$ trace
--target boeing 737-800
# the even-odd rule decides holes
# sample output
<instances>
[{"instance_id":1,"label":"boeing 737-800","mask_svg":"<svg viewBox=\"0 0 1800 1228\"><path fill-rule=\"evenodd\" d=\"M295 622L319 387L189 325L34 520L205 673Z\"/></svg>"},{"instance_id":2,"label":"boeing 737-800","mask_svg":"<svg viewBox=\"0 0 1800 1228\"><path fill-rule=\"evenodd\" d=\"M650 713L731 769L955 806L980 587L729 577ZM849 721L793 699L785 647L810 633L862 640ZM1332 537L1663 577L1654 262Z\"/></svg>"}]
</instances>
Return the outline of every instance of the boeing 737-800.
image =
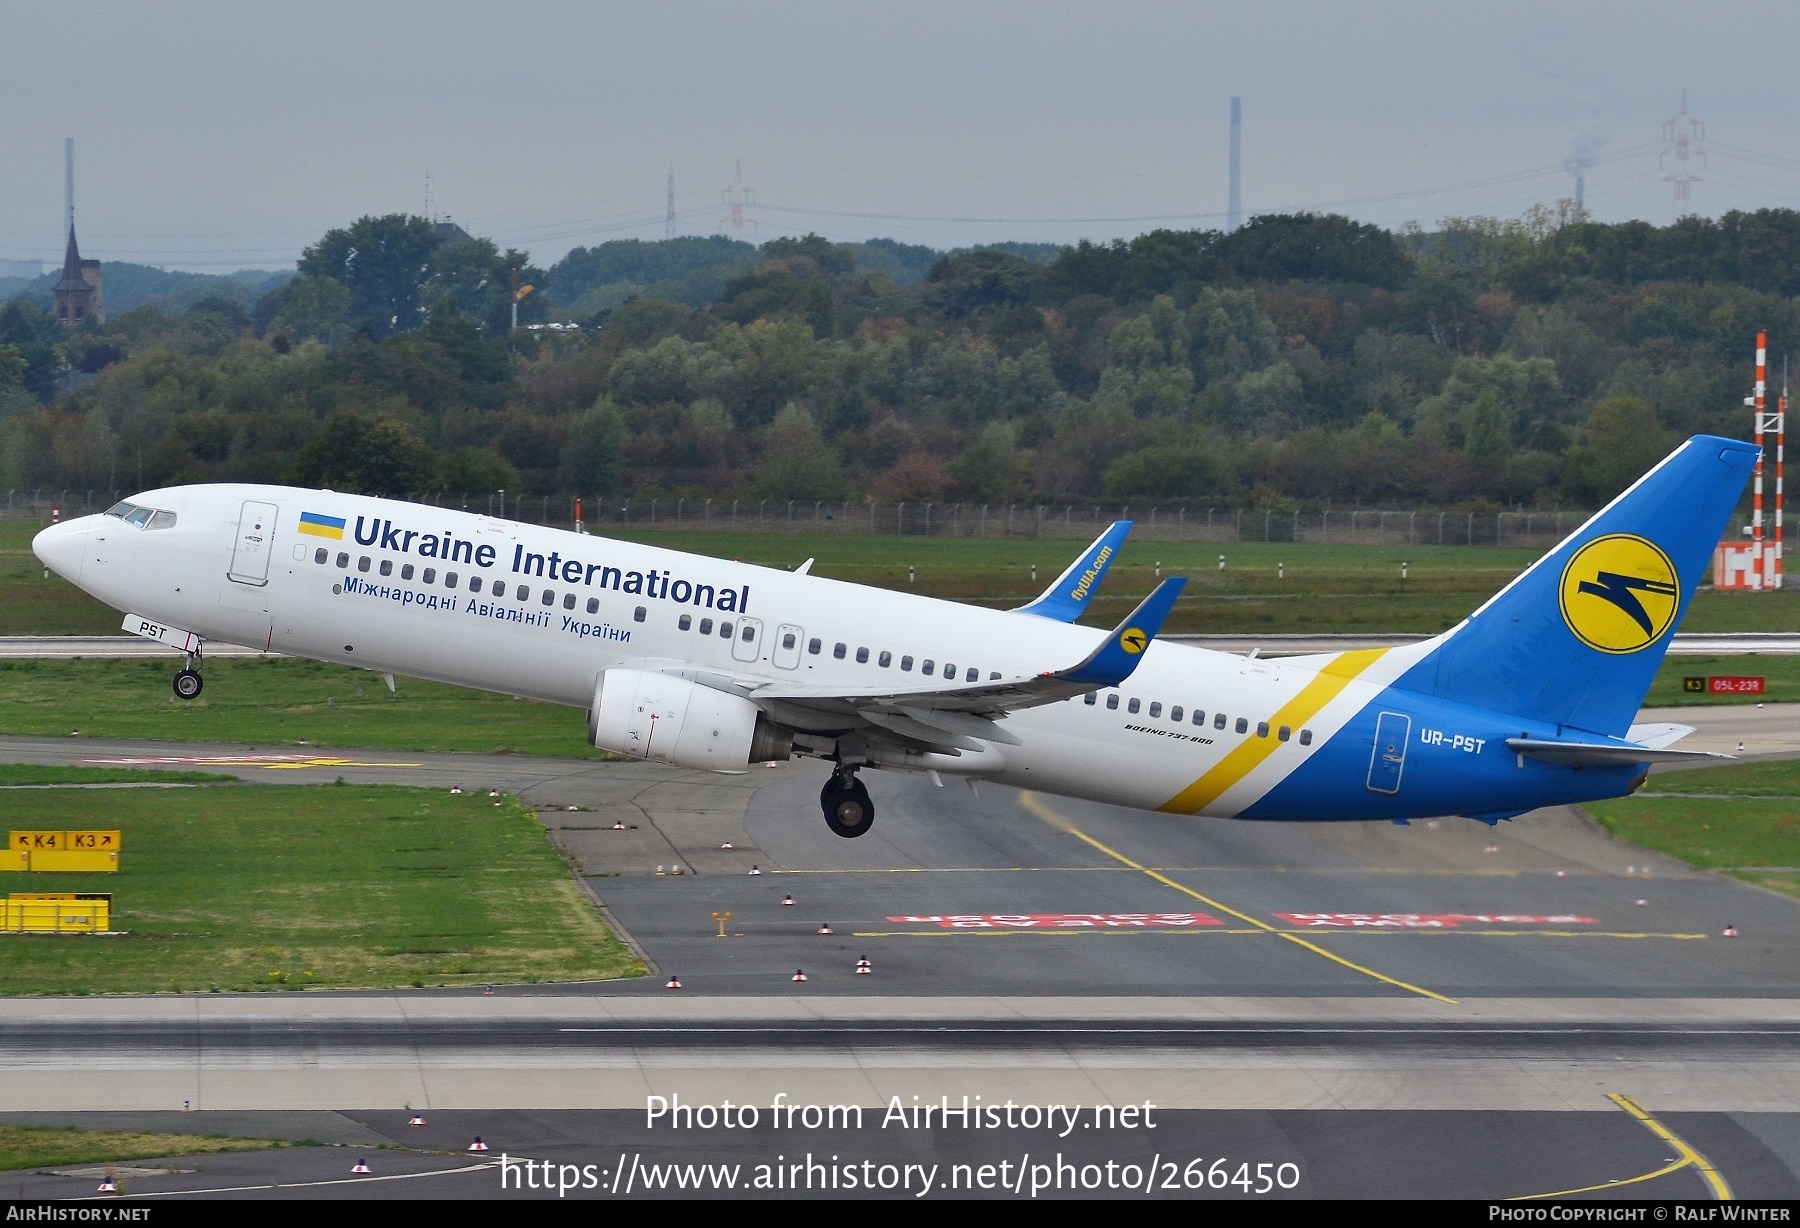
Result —
<instances>
[{"instance_id":1,"label":"boeing 737-800","mask_svg":"<svg viewBox=\"0 0 1800 1228\"><path fill-rule=\"evenodd\" d=\"M587 709L592 744L631 757L722 772L805 754L836 765L820 796L828 827L845 838L866 833L875 816L860 768L949 773L1153 811L1262 820L1392 819L1461 815L1494 822L1545 805L1620 796L1637 787L1651 762L1700 754L1669 748L1688 729L1631 723L1755 462L1756 449L1735 440L1693 437L1463 622L1431 640L1401 647L1259 660L1154 639L1185 581L1167 579L1111 632L1076 625L1130 525L1113 525L1036 601L1015 611L992 610L462 512L357 495L256 484L162 488L39 533L33 549L46 566L127 615L124 627L189 654L173 685L184 699L200 694L204 644L216 641L511 694Z\"/></svg>"}]
</instances>

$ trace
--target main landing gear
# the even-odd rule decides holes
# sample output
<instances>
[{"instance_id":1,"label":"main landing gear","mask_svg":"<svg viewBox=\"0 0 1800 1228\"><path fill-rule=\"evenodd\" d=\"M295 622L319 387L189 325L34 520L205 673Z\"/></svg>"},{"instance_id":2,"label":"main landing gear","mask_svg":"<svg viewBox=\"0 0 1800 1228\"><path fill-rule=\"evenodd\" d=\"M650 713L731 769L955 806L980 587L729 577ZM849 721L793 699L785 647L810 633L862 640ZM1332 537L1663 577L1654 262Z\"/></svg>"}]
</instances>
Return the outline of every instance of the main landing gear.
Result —
<instances>
[{"instance_id":1,"label":"main landing gear","mask_svg":"<svg viewBox=\"0 0 1800 1228\"><path fill-rule=\"evenodd\" d=\"M196 651L188 654L186 666L174 676L172 684L175 697L184 700L192 700L201 694L203 687L203 680L199 667L201 663L199 653Z\"/></svg>"},{"instance_id":2,"label":"main landing gear","mask_svg":"<svg viewBox=\"0 0 1800 1228\"><path fill-rule=\"evenodd\" d=\"M874 809L866 787L857 779L854 768L838 769L823 787L820 798L826 824L834 834L844 838L856 838L866 833L872 824Z\"/></svg>"}]
</instances>

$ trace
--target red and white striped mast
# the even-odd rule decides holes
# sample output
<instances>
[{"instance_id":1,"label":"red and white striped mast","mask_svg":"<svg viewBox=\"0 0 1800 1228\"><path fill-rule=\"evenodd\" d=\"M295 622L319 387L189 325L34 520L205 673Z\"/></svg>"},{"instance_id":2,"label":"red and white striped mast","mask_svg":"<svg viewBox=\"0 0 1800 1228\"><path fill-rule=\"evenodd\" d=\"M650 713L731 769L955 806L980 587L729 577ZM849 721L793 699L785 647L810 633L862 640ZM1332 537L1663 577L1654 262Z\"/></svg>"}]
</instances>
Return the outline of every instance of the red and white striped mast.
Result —
<instances>
[{"instance_id":1,"label":"red and white striped mast","mask_svg":"<svg viewBox=\"0 0 1800 1228\"><path fill-rule=\"evenodd\" d=\"M1766 366L1766 331L1759 331L1756 340L1754 393L1753 391L1754 439L1757 450L1753 487L1752 541L1753 549L1750 586L1753 591L1760 591L1773 585L1765 585L1764 524L1763 519L1764 473L1763 451L1766 420L1769 416L1765 412Z\"/></svg>"},{"instance_id":2,"label":"red and white striped mast","mask_svg":"<svg viewBox=\"0 0 1800 1228\"><path fill-rule=\"evenodd\" d=\"M1783 500L1785 437L1785 414L1788 398L1787 361L1784 355L1784 368L1783 391L1778 402L1778 411L1775 417L1776 449L1776 462L1774 524L1773 587L1779 590L1782 586L1783 572Z\"/></svg>"}]
</instances>

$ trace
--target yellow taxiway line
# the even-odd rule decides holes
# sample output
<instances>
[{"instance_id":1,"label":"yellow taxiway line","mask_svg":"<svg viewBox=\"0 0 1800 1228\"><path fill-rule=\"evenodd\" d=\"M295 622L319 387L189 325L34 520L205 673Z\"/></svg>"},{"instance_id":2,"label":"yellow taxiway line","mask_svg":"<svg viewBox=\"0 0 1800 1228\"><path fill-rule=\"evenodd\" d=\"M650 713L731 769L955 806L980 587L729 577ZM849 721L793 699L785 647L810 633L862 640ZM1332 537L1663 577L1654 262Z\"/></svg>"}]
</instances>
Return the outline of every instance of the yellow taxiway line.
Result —
<instances>
[{"instance_id":1,"label":"yellow taxiway line","mask_svg":"<svg viewBox=\"0 0 1800 1228\"><path fill-rule=\"evenodd\" d=\"M1711 1190L1716 1201L1731 1201L1734 1197L1728 1184L1708 1159L1666 1127L1628 1096L1614 1093L1607 1098L1624 1109L1677 1151L1677 1159L1656 1170L1633 1177L1578 1188L1509 1197L1506 1201L1519 1201L1562 1197L1617 1188L1649 1181L1691 1166L1699 1172Z\"/></svg>"},{"instance_id":2,"label":"yellow taxiway line","mask_svg":"<svg viewBox=\"0 0 1800 1228\"><path fill-rule=\"evenodd\" d=\"M1457 1000L1389 976L1339 956L1291 932L1284 931L1208 897L1120 853L1076 828L1069 820L1047 807L1030 790L1020 793L1020 804L1043 820L1081 840L1097 850L1169 887L1263 931L1280 937L1335 963L1376 980L1415 994L1448 1004L1457 1004Z\"/></svg>"}]
</instances>

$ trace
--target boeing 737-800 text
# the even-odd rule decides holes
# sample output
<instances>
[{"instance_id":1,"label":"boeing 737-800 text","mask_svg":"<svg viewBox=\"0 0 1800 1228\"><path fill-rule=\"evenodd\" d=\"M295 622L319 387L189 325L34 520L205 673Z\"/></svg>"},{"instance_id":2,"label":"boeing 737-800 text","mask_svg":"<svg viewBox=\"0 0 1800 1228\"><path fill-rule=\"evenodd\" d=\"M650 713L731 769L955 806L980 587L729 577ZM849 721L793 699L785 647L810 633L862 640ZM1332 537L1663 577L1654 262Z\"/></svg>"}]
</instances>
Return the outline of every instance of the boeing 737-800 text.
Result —
<instances>
[{"instance_id":1,"label":"boeing 737-800 text","mask_svg":"<svg viewBox=\"0 0 1800 1228\"><path fill-rule=\"evenodd\" d=\"M1669 748L1687 729L1631 723L1756 459L1752 446L1723 438L1694 437L1463 622L1433 639L1409 646L1264 660L1155 641L1184 581L1167 579L1110 633L1076 625L1130 526L1114 524L1036 601L1013 612L984 609L632 543L374 497L260 485L187 486L148 491L108 511L44 529L33 545L45 565L127 615L125 629L187 651L176 694L199 695L205 642L225 642L586 708L594 745L637 758L725 772L805 754L836 765L820 797L828 826L846 838L869 831L874 811L857 771L873 767L961 775L1160 812L1271 820L1394 819L1461 814L1491 822L1542 806L1626 794L1654 761L1698 754Z\"/></svg>"}]
</instances>

